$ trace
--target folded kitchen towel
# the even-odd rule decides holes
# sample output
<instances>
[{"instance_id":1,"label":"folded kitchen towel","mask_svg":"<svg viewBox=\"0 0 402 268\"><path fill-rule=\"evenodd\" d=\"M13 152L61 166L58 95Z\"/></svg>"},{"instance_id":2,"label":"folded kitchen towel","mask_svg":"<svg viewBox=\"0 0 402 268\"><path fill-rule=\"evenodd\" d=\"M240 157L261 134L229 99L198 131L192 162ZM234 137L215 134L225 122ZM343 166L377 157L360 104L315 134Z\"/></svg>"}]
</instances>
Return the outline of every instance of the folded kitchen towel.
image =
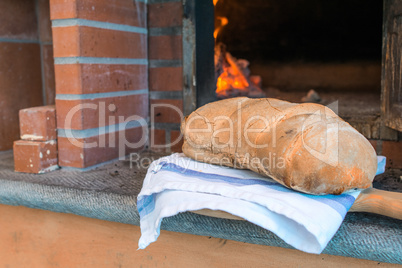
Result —
<instances>
[{"instance_id":1,"label":"folded kitchen towel","mask_svg":"<svg viewBox=\"0 0 402 268\"><path fill-rule=\"evenodd\" d=\"M144 249L158 238L162 219L183 212L203 209L220 210L242 218L261 227L271 231L296 249L311 253L320 254L339 228L346 214L361 191L356 190L338 195L325 195L319 196L301 193L287 188L271 179L253 172L203 163L191 159L182 154L173 154L173 155L156 160L150 166L137 201L137 206L140 217L141 236L139 242L139 248ZM378 157L378 173L384 170L385 163L384 158Z\"/></svg>"}]
</instances>

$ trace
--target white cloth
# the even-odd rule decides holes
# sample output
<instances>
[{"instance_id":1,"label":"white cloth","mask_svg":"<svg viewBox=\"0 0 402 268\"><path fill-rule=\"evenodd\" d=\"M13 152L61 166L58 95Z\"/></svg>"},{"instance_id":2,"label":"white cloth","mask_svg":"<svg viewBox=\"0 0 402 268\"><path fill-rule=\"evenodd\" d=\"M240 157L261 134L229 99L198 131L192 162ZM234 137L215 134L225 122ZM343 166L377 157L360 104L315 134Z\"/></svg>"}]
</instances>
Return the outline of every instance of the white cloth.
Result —
<instances>
[{"instance_id":1,"label":"white cloth","mask_svg":"<svg viewBox=\"0 0 402 268\"><path fill-rule=\"evenodd\" d=\"M154 161L150 166L141 191L138 197L137 205L140 216L141 237L139 241L139 248L143 249L156 240L159 235L161 222L163 218L175 215L181 212L204 209L221 210L240 217L261 227L271 231L296 249L311 253L321 253L338 229L348 211L359 194L360 190L351 191L340 195L324 195L320 196L305 194L291 190L270 179L248 170L242 170L212 165L195 161L181 154L175 154ZM379 157L378 162L378 170L381 171L385 165L384 159Z\"/></svg>"}]
</instances>

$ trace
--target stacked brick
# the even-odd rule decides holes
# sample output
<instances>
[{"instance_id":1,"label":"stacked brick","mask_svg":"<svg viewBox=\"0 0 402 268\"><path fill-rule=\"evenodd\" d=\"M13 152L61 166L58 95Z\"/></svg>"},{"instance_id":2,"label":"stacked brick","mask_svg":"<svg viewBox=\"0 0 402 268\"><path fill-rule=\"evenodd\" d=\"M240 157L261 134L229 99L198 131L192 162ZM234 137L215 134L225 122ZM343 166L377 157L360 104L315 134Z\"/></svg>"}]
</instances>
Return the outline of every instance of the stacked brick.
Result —
<instances>
[{"instance_id":1,"label":"stacked brick","mask_svg":"<svg viewBox=\"0 0 402 268\"><path fill-rule=\"evenodd\" d=\"M147 6L144 1L123 0L119 1L95 0L51 0L50 5L53 35L55 64L56 86L56 101L59 155L59 166L83 169L127 155L144 148L147 142L149 101L148 90L147 32L146 18Z\"/></svg>"},{"instance_id":2,"label":"stacked brick","mask_svg":"<svg viewBox=\"0 0 402 268\"><path fill-rule=\"evenodd\" d=\"M20 140L14 142L14 163L15 171L29 173L43 173L58 169L57 161L58 162L56 126L56 115L54 106L40 106L42 107L37 107L20 110L19 114L20 124Z\"/></svg>"},{"instance_id":3,"label":"stacked brick","mask_svg":"<svg viewBox=\"0 0 402 268\"><path fill-rule=\"evenodd\" d=\"M182 34L183 8L182 0L150 0L148 6L149 11L148 14L149 39L148 43L149 49L149 77L151 128L150 131L150 146L152 150L165 151L165 152L176 151L181 151L182 139L180 132L180 124L183 113L183 57Z\"/></svg>"}]
</instances>

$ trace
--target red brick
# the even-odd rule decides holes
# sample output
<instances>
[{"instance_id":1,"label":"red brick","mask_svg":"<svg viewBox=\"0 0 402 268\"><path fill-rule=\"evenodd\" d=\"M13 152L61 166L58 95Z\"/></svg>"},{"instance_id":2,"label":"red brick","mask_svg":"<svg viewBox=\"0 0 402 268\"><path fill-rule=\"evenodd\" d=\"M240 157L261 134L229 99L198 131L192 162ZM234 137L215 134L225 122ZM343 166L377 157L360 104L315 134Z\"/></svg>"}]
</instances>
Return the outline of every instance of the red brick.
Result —
<instances>
[{"instance_id":1,"label":"red brick","mask_svg":"<svg viewBox=\"0 0 402 268\"><path fill-rule=\"evenodd\" d=\"M76 18L78 13L77 10L77 5L76 1L72 0L67 1L65 0L50 0L50 12L51 20L59 19Z\"/></svg>"},{"instance_id":2,"label":"red brick","mask_svg":"<svg viewBox=\"0 0 402 268\"><path fill-rule=\"evenodd\" d=\"M29 0L2 0L0 3L0 37L5 38L24 39L38 40L37 23L37 19L35 11L35 1Z\"/></svg>"},{"instance_id":3,"label":"red brick","mask_svg":"<svg viewBox=\"0 0 402 268\"><path fill-rule=\"evenodd\" d=\"M138 95L94 99L76 100L62 100L56 99L57 119L57 127L63 129L73 129L78 130L102 127L106 125L113 125L119 123L119 118L121 115L125 119L133 115L137 115L145 119L148 117L148 94L140 94ZM66 117L71 116L71 124ZM105 110L103 115L102 106Z\"/></svg>"},{"instance_id":4,"label":"red brick","mask_svg":"<svg viewBox=\"0 0 402 268\"><path fill-rule=\"evenodd\" d=\"M147 73L147 65L98 65L94 64L92 65L86 64L82 66L82 86L85 93L109 92L114 91L128 91L148 88Z\"/></svg>"},{"instance_id":5,"label":"red brick","mask_svg":"<svg viewBox=\"0 0 402 268\"><path fill-rule=\"evenodd\" d=\"M21 139L26 140L42 141L46 141L53 140L57 138L56 127L56 112L55 108L52 104L51 106L46 106L34 107L20 110L19 113L20 127Z\"/></svg>"},{"instance_id":6,"label":"red brick","mask_svg":"<svg viewBox=\"0 0 402 268\"><path fill-rule=\"evenodd\" d=\"M20 140L14 142L14 165L15 171L19 172L32 173L42 173L50 171L56 169L58 160L57 157L57 145L56 141L30 141Z\"/></svg>"},{"instance_id":7,"label":"red brick","mask_svg":"<svg viewBox=\"0 0 402 268\"><path fill-rule=\"evenodd\" d=\"M128 91L142 89L146 89L148 80L147 77L147 66L143 65L118 65L96 64L64 64L55 66L56 84L56 88L57 94L85 94L120 91Z\"/></svg>"},{"instance_id":8,"label":"red brick","mask_svg":"<svg viewBox=\"0 0 402 268\"><path fill-rule=\"evenodd\" d=\"M143 127L138 127L122 131L118 131L97 136L81 139L77 139L72 142L67 138L63 137L58 137L59 157L59 165L66 167L85 168L123 156L133 152L141 151L145 147L146 141L146 136L144 139ZM119 137L125 137L126 140L131 143L135 143L139 142L138 147L124 146L124 141ZM83 148L82 144L89 147L90 143L94 145L89 148ZM144 129L148 129L146 125ZM122 146L119 146L121 142Z\"/></svg>"},{"instance_id":9,"label":"red brick","mask_svg":"<svg viewBox=\"0 0 402 268\"><path fill-rule=\"evenodd\" d=\"M127 32L86 27L81 27L81 55L84 56L89 57L134 58L147 58L147 35L143 34Z\"/></svg>"},{"instance_id":10,"label":"red brick","mask_svg":"<svg viewBox=\"0 0 402 268\"><path fill-rule=\"evenodd\" d=\"M52 33L50 15L50 11L49 0L38 0L38 6L37 8L38 12L39 32L41 42L52 42Z\"/></svg>"},{"instance_id":11,"label":"red brick","mask_svg":"<svg viewBox=\"0 0 402 268\"><path fill-rule=\"evenodd\" d=\"M147 35L138 33L127 32L82 26L71 26L69 27L59 27L53 28L54 57L72 57L76 56L91 57L129 58L147 58Z\"/></svg>"},{"instance_id":12,"label":"red brick","mask_svg":"<svg viewBox=\"0 0 402 268\"><path fill-rule=\"evenodd\" d=\"M79 31L79 26L74 26L70 27L58 27L52 29L53 33L53 41L54 57L67 57L80 56L80 52Z\"/></svg>"},{"instance_id":13,"label":"red brick","mask_svg":"<svg viewBox=\"0 0 402 268\"><path fill-rule=\"evenodd\" d=\"M173 35L171 36L149 36L149 59L165 60L178 59L182 59L182 35Z\"/></svg>"},{"instance_id":14,"label":"red brick","mask_svg":"<svg viewBox=\"0 0 402 268\"><path fill-rule=\"evenodd\" d=\"M183 91L183 71L182 67L162 67L160 68L149 68L149 87L150 91Z\"/></svg>"},{"instance_id":15,"label":"red brick","mask_svg":"<svg viewBox=\"0 0 402 268\"><path fill-rule=\"evenodd\" d=\"M382 144L382 155L386 156L387 158L387 167L392 168L396 168L401 169L402 167L402 143L401 141L397 142L393 141L383 141Z\"/></svg>"},{"instance_id":16,"label":"red brick","mask_svg":"<svg viewBox=\"0 0 402 268\"><path fill-rule=\"evenodd\" d=\"M46 104L50 105L55 103L55 72L54 67L53 50L53 46L51 45L42 45L42 58L44 75L43 75L45 80L44 82L46 97Z\"/></svg>"},{"instance_id":17,"label":"red brick","mask_svg":"<svg viewBox=\"0 0 402 268\"><path fill-rule=\"evenodd\" d=\"M151 128L150 131L150 142L149 140L150 149L154 151L166 151L166 131L162 129L157 129Z\"/></svg>"},{"instance_id":18,"label":"red brick","mask_svg":"<svg viewBox=\"0 0 402 268\"><path fill-rule=\"evenodd\" d=\"M5 150L12 149L13 145L13 141L18 140L20 135L18 116L19 110L24 108L43 105L42 100L41 66L40 59L40 48L38 44L6 43L0 43L0 104L2 116L0 116L0 126L3 126L0 131L0 151Z\"/></svg>"},{"instance_id":19,"label":"red brick","mask_svg":"<svg viewBox=\"0 0 402 268\"><path fill-rule=\"evenodd\" d=\"M62 137L58 137L59 160L58 165L64 167L71 167L82 168L86 167L84 163L84 148L80 147L81 146L76 146L71 142L70 142L68 138ZM81 143L85 143L85 139L77 139L77 142Z\"/></svg>"},{"instance_id":20,"label":"red brick","mask_svg":"<svg viewBox=\"0 0 402 268\"><path fill-rule=\"evenodd\" d=\"M152 117L152 113L154 117L150 119L152 120L156 123L180 123L183 118L183 101L181 100L170 100L164 99L162 100L150 100L151 106L151 115Z\"/></svg>"},{"instance_id":21,"label":"red brick","mask_svg":"<svg viewBox=\"0 0 402 268\"><path fill-rule=\"evenodd\" d=\"M62 64L60 65L55 65L55 76L56 90L56 94L84 94L85 89L82 85L82 64Z\"/></svg>"},{"instance_id":22,"label":"red brick","mask_svg":"<svg viewBox=\"0 0 402 268\"><path fill-rule=\"evenodd\" d=\"M111 1L103 0L79 0L73 1L55 0L51 0L51 15L52 19L80 18L84 19L114 23L142 27L146 27L146 4L142 2L137 2L130 0Z\"/></svg>"},{"instance_id":23,"label":"red brick","mask_svg":"<svg viewBox=\"0 0 402 268\"><path fill-rule=\"evenodd\" d=\"M174 130L172 130L171 133L171 151L174 152L182 152L183 138L183 136L180 131Z\"/></svg>"},{"instance_id":24,"label":"red brick","mask_svg":"<svg viewBox=\"0 0 402 268\"><path fill-rule=\"evenodd\" d=\"M146 27L146 19L147 5L142 2L136 2L132 0L125 0L115 1L101 0L103 1L95 0L82 0L78 2L78 17L90 20L102 21L120 24L142 27Z\"/></svg>"},{"instance_id":25,"label":"red brick","mask_svg":"<svg viewBox=\"0 0 402 268\"><path fill-rule=\"evenodd\" d=\"M183 6L182 2L171 2L169 3L161 3L149 4L148 9L148 19L149 27L168 27L181 26L183 19Z\"/></svg>"}]
</instances>

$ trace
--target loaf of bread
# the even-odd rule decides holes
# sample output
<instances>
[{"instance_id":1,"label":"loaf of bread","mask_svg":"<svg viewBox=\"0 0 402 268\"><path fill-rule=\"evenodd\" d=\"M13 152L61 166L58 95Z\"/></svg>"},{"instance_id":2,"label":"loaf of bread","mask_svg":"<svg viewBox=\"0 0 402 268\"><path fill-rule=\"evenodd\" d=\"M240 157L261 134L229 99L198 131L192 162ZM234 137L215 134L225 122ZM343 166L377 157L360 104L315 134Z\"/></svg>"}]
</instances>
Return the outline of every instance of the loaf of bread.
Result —
<instances>
[{"instance_id":1,"label":"loaf of bread","mask_svg":"<svg viewBox=\"0 0 402 268\"><path fill-rule=\"evenodd\" d=\"M182 121L181 130L184 136L183 153L189 157L203 162L244 169L249 169L269 177L289 188L306 193L315 194L340 194L348 190L356 188L364 189L370 187L376 173L377 161L375 151L367 139L327 107L313 103L297 104L270 98L252 99L244 97L227 99L207 104L193 112Z\"/></svg>"}]
</instances>

